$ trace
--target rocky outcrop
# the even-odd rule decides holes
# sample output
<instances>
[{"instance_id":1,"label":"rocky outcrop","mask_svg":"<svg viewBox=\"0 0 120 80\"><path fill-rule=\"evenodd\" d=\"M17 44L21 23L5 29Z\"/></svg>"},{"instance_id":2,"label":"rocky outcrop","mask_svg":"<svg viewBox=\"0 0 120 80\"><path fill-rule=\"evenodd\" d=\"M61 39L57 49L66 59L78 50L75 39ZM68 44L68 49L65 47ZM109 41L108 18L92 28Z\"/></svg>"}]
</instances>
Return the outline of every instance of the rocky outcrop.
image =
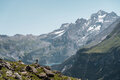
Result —
<instances>
[{"instance_id":1,"label":"rocky outcrop","mask_svg":"<svg viewBox=\"0 0 120 80\"><path fill-rule=\"evenodd\" d=\"M39 79L40 78L44 78L47 77L46 73L42 73L38 74Z\"/></svg>"},{"instance_id":2,"label":"rocky outcrop","mask_svg":"<svg viewBox=\"0 0 120 80\"><path fill-rule=\"evenodd\" d=\"M30 65L26 66L26 71L30 72L37 73L36 67L35 69L33 66L28 66Z\"/></svg>"},{"instance_id":3,"label":"rocky outcrop","mask_svg":"<svg viewBox=\"0 0 120 80\"><path fill-rule=\"evenodd\" d=\"M34 63L36 64L26 65L21 61L16 62L12 62L8 61L10 62L0 59L0 80L79 80L77 79L65 76L60 73L56 71L52 71L50 67L48 66L39 66L41 65Z\"/></svg>"},{"instance_id":4,"label":"rocky outcrop","mask_svg":"<svg viewBox=\"0 0 120 80\"><path fill-rule=\"evenodd\" d=\"M55 74L51 71L45 68L43 69L44 71L47 75L47 76L52 77L54 77Z\"/></svg>"},{"instance_id":5,"label":"rocky outcrop","mask_svg":"<svg viewBox=\"0 0 120 80\"><path fill-rule=\"evenodd\" d=\"M13 74L15 75L15 79L22 80L22 79L21 75L16 72Z\"/></svg>"}]
</instances>

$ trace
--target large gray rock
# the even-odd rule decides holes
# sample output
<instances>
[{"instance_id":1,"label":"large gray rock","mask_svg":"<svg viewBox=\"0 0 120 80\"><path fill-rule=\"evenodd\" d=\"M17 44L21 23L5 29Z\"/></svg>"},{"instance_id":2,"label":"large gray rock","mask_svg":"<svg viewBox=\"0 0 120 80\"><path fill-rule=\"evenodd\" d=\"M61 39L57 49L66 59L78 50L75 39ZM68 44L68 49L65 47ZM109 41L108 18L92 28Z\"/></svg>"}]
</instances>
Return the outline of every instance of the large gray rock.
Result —
<instances>
[{"instance_id":1,"label":"large gray rock","mask_svg":"<svg viewBox=\"0 0 120 80\"><path fill-rule=\"evenodd\" d=\"M45 74L46 73L48 77L54 77L55 74L51 71L46 69L45 67L44 70Z\"/></svg>"},{"instance_id":2,"label":"large gray rock","mask_svg":"<svg viewBox=\"0 0 120 80\"><path fill-rule=\"evenodd\" d=\"M42 78L46 78L47 77L46 73L41 73L37 75L39 76L37 77Z\"/></svg>"},{"instance_id":3,"label":"large gray rock","mask_svg":"<svg viewBox=\"0 0 120 80\"><path fill-rule=\"evenodd\" d=\"M13 72L10 70L6 72L6 76L10 77L11 76L13 75Z\"/></svg>"},{"instance_id":4,"label":"large gray rock","mask_svg":"<svg viewBox=\"0 0 120 80\"><path fill-rule=\"evenodd\" d=\"M26 66L26 71L33 72L33 73L37 73L38 72L36 68L32 66L28 66L30 65Z\"/></svg>"},{"instance_id":5,"label":"large gray rock","mask_svg":"<svg viewBox=\"0 0 120 80\"><path fill-rule=\"evenodd\" d=\"M20 76L16 71L14 74L16 79L21 80L22 80L21 74Z\"/></svg>"}]
</instances>

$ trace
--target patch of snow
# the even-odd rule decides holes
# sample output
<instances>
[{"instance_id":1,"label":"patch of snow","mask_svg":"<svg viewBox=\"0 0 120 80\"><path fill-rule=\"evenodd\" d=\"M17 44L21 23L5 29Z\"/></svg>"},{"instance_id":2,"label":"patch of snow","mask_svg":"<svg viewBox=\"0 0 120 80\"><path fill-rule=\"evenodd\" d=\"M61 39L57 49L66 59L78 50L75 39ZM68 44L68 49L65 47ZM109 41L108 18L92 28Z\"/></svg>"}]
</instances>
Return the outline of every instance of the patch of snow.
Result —
<instances>
[{"instance_id":1,"label":"patch of snow","mask_svg":"<svg viewBox=\"0 0 120 80\"><path fill-rule=\"evenodd\" d=\"M100 24L99 26L95 27L94 30L100 30L101 26Z\"/></svg>"},{"instance_id":2,"label":"patch of snow","mask_svg":"<svg viewBox=\"0 0 120 80\"><path fill-rule=\"evenodd\" d=\"M98 17L98 21L96 22L100 22L103 23L103 20L106 15L106 14L102 15L103 16L99 15Z\"/></svg>"},{"instance_id":3,"label":"patch of snow","mask_svg":"<svg viewBox=\"0 0 120 80\"><path fill-rule=\"evenodd\" d=\"M63 31L65 30L62 30L60 31L59 31L52 33L57 35L52 39L62 36L65 32Z\"/></svg>"},{"instance_id":4,"label":"patch of snow","mask_svg":"<svg viewBox=\"0 0 120 80\"><path fill-rule=\"evenodd\" d=\"M60 34L64 32L64 30L60 30L62 31L57 31L53 33L55 34Z\"/></svg>"},{"instance_id":5,"label":"patch of snow","mask_svg":"<svg viewBox=\"0 0 120 80\"><path fill-rule=\"evenodd\" d=\"M90 26L87 31L96 31L100 30L101 26L101 25L96 26L95 24L94 26Z\"/></svg>"},{"instance_id":6,"label":"patch of snow","mask_svg":"<svg viewBox=\"0 0 120 80\"><path fill-rule=\"evenodd\" d=\"M67 67L65 65L61 72L64 72L65 71Z\"/></svg>"},{"instance_id":7,"label":"patch of snow","mask_svg":"<svg viewBox=\"0 0 120 80\"><path fill-rule=\"evenodd\" d=\"M90 26L87 31L90 31L94 29L92 26Z\"/></svg>"},{"instance_id":8,"label":"patch of snow","mask_svg":"<svg viewBox=\"0 0 120 80\"><path fill-rule=\"evenodd\" d=\"M97 23L98 22L99 22L103 23L103 19L98 19Z\"/></svg>"},{"instance_id":9,"label":"patch of snow","mask_svg":"<svg viewBox=\"0 0 120 80\"><path fill-rule=\"evenodd\" d=\"M57 37L62 36L64 33L61 33L56 36Z\"/></svg>"},{"instance_id":10,"label":"patch of snow","mask_svg":"<svg viewBox=\"0 0 120 80\"><path fill-rule=\"evenodd\" d=\"M102 40L104 40L107 36L106 34L103 38L102 36Z\"/></svg>"},{"instance_id":11,"label":"patch of snow","mask_svg":"<svg viewBox=\"0 0 120 80\"><path fill-rule=\"evenodd\" d=\"M83 36L82 39L84 40L86 37L87 36Z\"/></svg>"},{"instance_id":12,"label":"patch of snow","mask_svg":"<svg viewBox=\"0 0 120 80\"><path fill-rule=\"evenodd\" d=\"M101 16L100 14L98 17L99 18L103 18L107 15L105 14Z\"/></svg>"}]
</instances>

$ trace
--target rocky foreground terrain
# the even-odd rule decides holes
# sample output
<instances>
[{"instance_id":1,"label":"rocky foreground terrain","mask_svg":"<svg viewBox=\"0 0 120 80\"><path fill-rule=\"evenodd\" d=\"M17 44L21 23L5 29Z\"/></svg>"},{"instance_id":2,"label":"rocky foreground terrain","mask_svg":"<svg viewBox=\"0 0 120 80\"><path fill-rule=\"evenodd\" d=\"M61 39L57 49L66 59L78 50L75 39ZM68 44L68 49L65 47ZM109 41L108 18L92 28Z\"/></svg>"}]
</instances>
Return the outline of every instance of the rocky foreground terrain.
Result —
<instances>
[{"instance_id":1,"label":"rocky foreground terrain","mask_svg":"<svg viewBox=\"0 0 120 80\"><path fill-rule=\"evenodd\" d=\"M7 61L0 59L0 80L79 80L81 79L77 79L65 76L60 73L61 72L55 71L51 71L50 67L46 66L43 66L45 67L38 65L40 64L35 63L30 65L26 65L21 61L13 62Z\"/></svg>"}]
</instances>

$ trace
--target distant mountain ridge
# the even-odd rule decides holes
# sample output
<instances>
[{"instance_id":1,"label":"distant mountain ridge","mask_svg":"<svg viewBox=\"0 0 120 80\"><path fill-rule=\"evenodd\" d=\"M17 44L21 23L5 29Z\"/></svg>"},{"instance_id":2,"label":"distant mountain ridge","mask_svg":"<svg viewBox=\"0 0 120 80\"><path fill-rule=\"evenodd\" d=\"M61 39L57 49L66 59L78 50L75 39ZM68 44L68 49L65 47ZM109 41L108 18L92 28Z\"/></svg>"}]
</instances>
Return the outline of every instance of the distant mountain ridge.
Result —
<instances>
[{"instance_id":1,"label":"distant mountain ridge","mask_svg":"<svg viewBox=\"0 0 120 80\"><path fill-rule=\"evenodd\" d=\"M5 59L14 60L19 60L19 59L26 63L32 63L36 58L39 59L39 63L45 65L60 63L64 61L66 59L75 54L78 49L82 47L91 43L97 35L103 31L110 26L113 22L119 18L114 12L108 13L104 11L101 10L91 15L90 19L87 20L82 18L75 21L75 23L68 23L62 24L60 28L49 33L38 36L28 35L26 36L17 34L17 35L11 37L9 36L0 36L0 56ZM101 38L97 40L95 44L102 40L103 36L101 36ZM106 35L108 35L107 33Z\"/></svg>"}]
</instances>

